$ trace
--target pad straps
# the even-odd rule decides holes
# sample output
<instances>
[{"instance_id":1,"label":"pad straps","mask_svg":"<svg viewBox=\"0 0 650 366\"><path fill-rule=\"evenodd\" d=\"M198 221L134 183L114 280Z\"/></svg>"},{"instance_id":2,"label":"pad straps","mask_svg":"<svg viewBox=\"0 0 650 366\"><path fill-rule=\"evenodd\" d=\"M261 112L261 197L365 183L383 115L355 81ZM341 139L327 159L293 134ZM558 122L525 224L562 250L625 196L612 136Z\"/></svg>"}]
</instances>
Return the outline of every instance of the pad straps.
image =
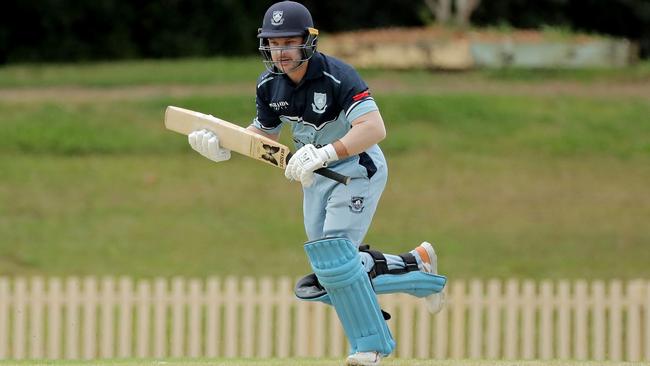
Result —
<instances>
[{"instance_id":1,"label":"pad straps","mask_svg":"<svg viewBox=\"0 0 650 366\"><path fill-rule=\"evenodd\" d=\"M373 259L374 265L368 273L370 278L374 278L380 275L387 274L402 274L419 270L415 257L410 253L399 254L405 264L405 268L395 269L389 270L388 268L386 259L383 253L375 250L371 250L369 245L360 245L358 251L368 253Z\"/></svg>"}]
</instances>

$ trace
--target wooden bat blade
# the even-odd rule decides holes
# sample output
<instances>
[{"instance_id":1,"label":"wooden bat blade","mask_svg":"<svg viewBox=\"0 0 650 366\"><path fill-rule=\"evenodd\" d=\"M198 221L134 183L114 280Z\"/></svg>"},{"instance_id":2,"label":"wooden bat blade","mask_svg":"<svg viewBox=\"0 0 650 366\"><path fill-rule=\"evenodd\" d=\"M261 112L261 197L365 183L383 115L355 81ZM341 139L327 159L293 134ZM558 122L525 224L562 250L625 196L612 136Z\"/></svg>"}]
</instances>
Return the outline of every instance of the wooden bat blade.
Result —
<instances>
[{"instance_id":1,"label":"wooden bat blade","mask_svg":"<svg viewBox=\"0 0 650 366\"><path fill-rule=\"evenodd\" d=\"M165 113L164 124L167 129L186 135L194 131L204 129L210 130L216 134L222 147L264 162L284 170L291 156L290 150L287 146L261 135L255 133L237 125L210 115L174 106L168 106ZM346 185L350 182L350 178L327 168L321 168L314 172Z\"/></svg>"},{"instance_id":2,"label":"wooden bat blade","mask_svg":"<svg viewBox=\"0 0 650 366\"><path fill-rule=\"evenodd\" d=\"M166 108L165 117L165 124L166 128L182 134L187 135L194 131L202 129L206 129L215 133L219 138L220 145L225 148L250 157L267 163L282 169L286 167L287 157L290 151L288 147L275 141L255 133L237 125L210 115L174 106L170 106Z\"/></svg>"}]
</instances>

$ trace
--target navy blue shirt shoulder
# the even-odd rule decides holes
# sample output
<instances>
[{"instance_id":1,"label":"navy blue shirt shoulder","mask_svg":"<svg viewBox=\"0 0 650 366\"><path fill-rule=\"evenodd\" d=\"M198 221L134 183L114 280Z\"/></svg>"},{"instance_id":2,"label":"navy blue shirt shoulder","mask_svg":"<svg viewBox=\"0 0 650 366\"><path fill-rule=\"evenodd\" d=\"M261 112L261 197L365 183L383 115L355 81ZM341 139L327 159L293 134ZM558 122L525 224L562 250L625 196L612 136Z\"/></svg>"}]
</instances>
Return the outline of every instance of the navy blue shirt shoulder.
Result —
<instances>
[{"instance_id":1,"label":"navy blue shirt shoulder","mask_svg":"<svg viewBox=\"0 0 650 366\"><path fill-rule=\"evenodd\" d=\"M262 73L258 79L256 98L257 114L253 122L254 126L270 134L278 134L283 123L291 123L297 148L309 142L321 146L341 138L351 127L350 123L359 116L378 109L365 83L353 67L336 58L316 52L309 62L305 76L297 86L285 75L277 75L267 72Z\"/></svg>"}]
</instances>

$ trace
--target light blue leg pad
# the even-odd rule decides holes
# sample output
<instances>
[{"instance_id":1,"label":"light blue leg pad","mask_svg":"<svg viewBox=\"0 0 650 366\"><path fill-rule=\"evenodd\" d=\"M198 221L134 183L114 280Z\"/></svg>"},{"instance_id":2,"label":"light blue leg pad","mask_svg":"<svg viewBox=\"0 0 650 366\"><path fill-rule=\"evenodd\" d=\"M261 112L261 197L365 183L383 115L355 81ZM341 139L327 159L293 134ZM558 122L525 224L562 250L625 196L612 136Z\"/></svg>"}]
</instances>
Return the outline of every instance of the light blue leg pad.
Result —
<instances>
[{"instance_id":1,"label":"light blue leg pad","mask_svg":"<svg viewBox=\"0 0 650 366\"><path fill-rule=\"evenodd\" d=\"M378 295L382 294L405 293L418 297L425 297L435 293L441 292L444 288L447 280L445 276L435 275L419 271L407 272L409 273L395 275L391 274L386 274L375 277L372 281L375 293ZM328 304L332 304L328 294L324 289L319 287L311 281L300 281L296 288L296 295L299 299L309 301L319 301ZM304 278L307 280L309 276Z\"/></svg>"},{"instance_id":2,"label":"light blue leg pad","mask_svg":"<svg viewBox=\"0 0 650 366\"><path fill-rule=\"evenodd\" d=\"M351 353L376 351L384 355L390 354L395 347L395 343L381 312L376 296L367 274L362 265L356 246L349 239L339 238L327 238L306 243L305 250L309 258L312 268L320 283L329 294L329 298L337 313L351 346Z\"/></svg>"},{"instance_id":3,"label":"light blue leg pad","mask_svg":"<svg viewBox=\"0 0 650 366\"><path fill-rule=\"evenodd\" d=\"M395 275L391 274L386 274L375 277L372 281L377 294L406 293L418 297L425 297L434 293L438 293L442 291L447 281L446 277L418 271L408 272L409 273Z\"/></svg>"}]
</instances>

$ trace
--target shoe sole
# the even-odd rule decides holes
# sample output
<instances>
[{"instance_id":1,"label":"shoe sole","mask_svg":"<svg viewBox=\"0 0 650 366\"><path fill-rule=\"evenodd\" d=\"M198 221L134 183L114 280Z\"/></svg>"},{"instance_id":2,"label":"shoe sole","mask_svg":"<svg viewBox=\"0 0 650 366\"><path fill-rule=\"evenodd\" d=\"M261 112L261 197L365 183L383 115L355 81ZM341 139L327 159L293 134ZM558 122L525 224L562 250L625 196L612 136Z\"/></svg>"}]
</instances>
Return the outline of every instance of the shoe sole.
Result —
<instances>
[{"instance_id":1,"label":"shoe sole","mask_svg":"<svg viewBox=\"0 0 650 366\"><path fill-rule=\"evenodd\" d=\"M345 365L348 366L376 366L380 364L380 363L378 360L377 362L365 363L362 361L361 361L354 359L347 359Z\"/></svg>"}]
</instances>

